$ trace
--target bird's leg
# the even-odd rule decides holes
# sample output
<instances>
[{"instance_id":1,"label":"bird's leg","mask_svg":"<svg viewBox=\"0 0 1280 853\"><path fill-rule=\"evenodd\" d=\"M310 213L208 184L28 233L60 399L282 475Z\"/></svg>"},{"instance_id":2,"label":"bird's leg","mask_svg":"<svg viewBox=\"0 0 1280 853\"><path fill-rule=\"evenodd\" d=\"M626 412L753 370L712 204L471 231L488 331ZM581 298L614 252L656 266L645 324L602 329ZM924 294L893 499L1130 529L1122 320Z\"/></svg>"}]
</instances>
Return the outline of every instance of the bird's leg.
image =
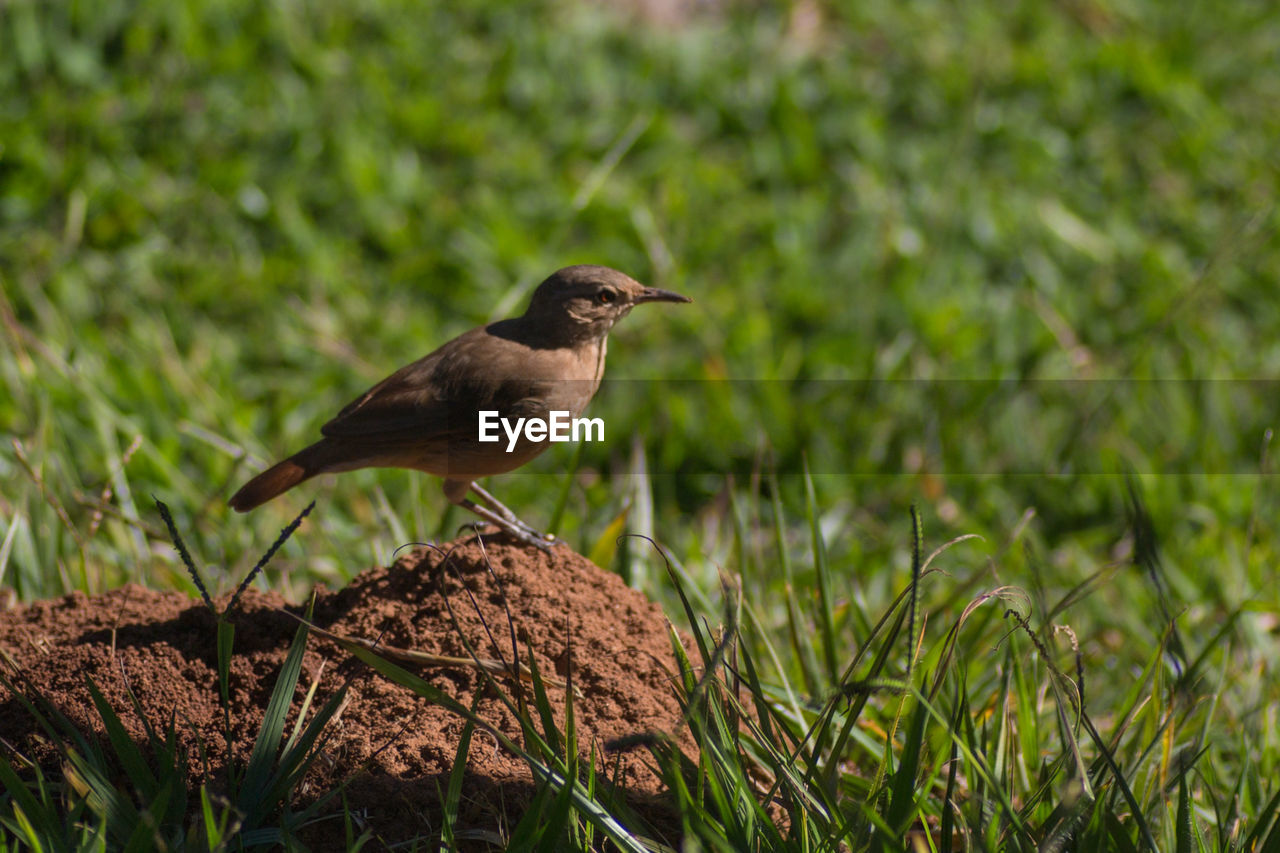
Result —
<instances>
[{"instance_id":1,"label":"bird's leg","mask_svg":"<svg viewBox=\"0 0 1280 853\"><path fill-rule=\"evenodd\" d=\"M522 521L508 508L476 483L472 482L470 486L470 491L475 493L488 507L504 519L509 522L532 534L541 535L533 528Z\"/></svg>"},{"instance_id":2,"label":"bird's leg","mask_svg":"<svg viewBox=\"0 0 1280 853\"><path fill-rule=\"evenodd\" d=\"M444 485L445 496L453 503L466 509L488 522L504 530L523 542L547 550L556 542L555 538L544 535L517 518L513 512L487 492L474 483L446 479ZM468 490L475 492L489 507L478 505L466 497Z\"/></svg>"},{"instance_id":3,"label":"bird's leg","mask_svg":"<svg viewBox=\"0 0 1280 853\"><path fill-rule=\"evenodd\" d=\"M558 540L554 535L541 533L518 518L514 513L491 494L477 484L473 482L470 485L470 491L474 492L488 507L510 523L518 527L528 534L537 538L543 542L554 543Z\"/></svg>"}]
</instances>

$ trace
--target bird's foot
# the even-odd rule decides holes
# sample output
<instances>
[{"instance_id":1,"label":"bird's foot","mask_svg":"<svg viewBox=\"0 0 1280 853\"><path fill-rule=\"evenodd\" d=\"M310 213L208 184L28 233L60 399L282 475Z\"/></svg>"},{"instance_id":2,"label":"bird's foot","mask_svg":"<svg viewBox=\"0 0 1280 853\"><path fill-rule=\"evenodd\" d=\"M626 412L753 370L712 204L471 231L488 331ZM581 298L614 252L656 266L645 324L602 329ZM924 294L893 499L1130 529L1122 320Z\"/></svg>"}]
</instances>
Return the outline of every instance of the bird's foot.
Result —
<instances>
[{"instance_id":1,"label":"bird's foot","mask_svg":"<svg viewBox=\"0 0 1280 853\"><path fill-rule=\"evenodd\" d=\"M548 551L561 541L553 535L541 533L511 514L509 518L502 516L486 507L480 506L469 500L464 499L459 504L491 524L508 533L521 542Z\"/></svg>"},{"instance_id":2,"label":"bird's foot","mask_svg":"<svg viewBox=\"0 0 1280 853\"><path fill-rule=\"evenodd\" d=\"M480 506L465 498L461 501L461 505L510 533L521 541L547 551L554 545L560 542L554 535L541 533L521 520L508 508L476 483L472 482L468 487L488 506Z\"/></svg>"},{"instance_id":3,"label":"bird's foot","mask_svg":"<svg viewBox=\"0 0 1280 853\"><path fill-rule=\"evenodd\" d=\"M563 544L563 540L551 534L543 534L531 528L519 528L495 522L488 522L485 524L490 525L507 534L524 544L533 546L545 551L550 551L555 545ZM465 525L465 527L479 527L479 523L472 525Z\"/></svg>"},{"instance_id":4,"label":"bird's foot","mask_svg":"<svg viewBox=\"0 0 1280 853\"><path fill-rule=\"evenodd\" d=\"M514 536L521 541L534 546L545 551L550 551L555 544L562 544L562 540L560 540L552 534L543 534L536 531L531 528L519 530L507 530Z\"/></svg>"}]
</instances>

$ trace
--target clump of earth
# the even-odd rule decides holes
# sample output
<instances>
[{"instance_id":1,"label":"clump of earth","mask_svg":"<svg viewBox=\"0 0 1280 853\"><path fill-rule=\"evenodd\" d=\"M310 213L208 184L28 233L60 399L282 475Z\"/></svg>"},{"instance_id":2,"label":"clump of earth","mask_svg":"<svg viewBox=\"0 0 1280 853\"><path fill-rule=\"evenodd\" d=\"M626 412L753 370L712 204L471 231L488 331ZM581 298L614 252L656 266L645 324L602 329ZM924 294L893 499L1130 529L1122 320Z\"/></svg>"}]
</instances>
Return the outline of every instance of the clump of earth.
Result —
<instances>
[{"instance_id":1,"label":"clump of earth","mask_svg":"<svg viewBox=\"0 0 1280 853\"><path fill-rule=\"evenodd\" d=\"M317 590L311 621L329 632L397 648L461 658L477 655L511 661L513 630L523 659L532 651L540 674L575 685L574 714L582 754L657 732L680 738L680 708L675 694L671 631L659 607L565 546L543 552L503 537L485 536L417 550L385 568L369 569L341 591ZM206 783L215 791L228 755L216 672L216 619L205 605L176 592L159 592L132 585L95 597L73 594L0 613L0 670L20 692L41 695L80 729L106 741L85 681L89 678L103 692L136 742L146 744L146 728L131 695L153 728L163 733L171 718L190 755L190 788ZM465 721L373 672L330 640L311 636L286 732L290 731L305 690L317 683L311 713L345 683L348 701L330 726L330 738L296 795L303 804L346 780L346 806L383 844L438 836L441 797L454 763ZM230 682L231 759L246 762L277 678L306 602L288 602L274 593L249 590L237 605ZM468 754L458 825L479 837L502 838L536 789L528 764L477 729ZM604 784L617 786L637 813L645 816L647 833L666 824L661 783L647 749L614 751L600 764ZM521 728L488 679L474 668L404 665L470 708L519 744ZM58 758L17 696L0 686L0 748L15 767L27 759L45 764L56 778ZM341 823L307 840L320 850L345 846ZM564 686L551 690L558 726L564 726ZM512 677L498 676L508 694L517 689Z\"/></svg>"}]
</instances>

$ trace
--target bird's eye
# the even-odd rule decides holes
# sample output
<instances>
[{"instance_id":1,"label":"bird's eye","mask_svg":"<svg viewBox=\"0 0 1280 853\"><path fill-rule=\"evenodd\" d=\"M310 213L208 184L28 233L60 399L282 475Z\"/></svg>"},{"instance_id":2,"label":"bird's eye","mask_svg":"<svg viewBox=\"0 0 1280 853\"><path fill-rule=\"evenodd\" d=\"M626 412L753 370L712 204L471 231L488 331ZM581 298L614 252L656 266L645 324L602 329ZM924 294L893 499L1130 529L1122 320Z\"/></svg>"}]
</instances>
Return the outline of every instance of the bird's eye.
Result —
<instances>
[{"instance_id":1,"label":"bird's eye","mask_svg":"<svg viewBox=\"0 0 1280 853\"><path fill-rule=\"evenodd\" d=\"M616 295L614 291L610 290L603 290L598 293L596 298L598 303L603 305L612 304L616 299Z\"/></svg>"}]
</instances>

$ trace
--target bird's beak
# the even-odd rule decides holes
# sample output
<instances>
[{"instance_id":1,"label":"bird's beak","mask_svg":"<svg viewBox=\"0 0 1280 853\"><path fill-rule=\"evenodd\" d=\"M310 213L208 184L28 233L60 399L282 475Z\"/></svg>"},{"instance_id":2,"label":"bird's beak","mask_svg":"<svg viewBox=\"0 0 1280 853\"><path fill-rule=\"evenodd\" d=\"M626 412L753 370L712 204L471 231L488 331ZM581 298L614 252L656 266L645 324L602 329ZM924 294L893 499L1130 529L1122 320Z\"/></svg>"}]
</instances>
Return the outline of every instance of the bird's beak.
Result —
<instances>
[{"instance_id":1,"label":"bird's beak","mask_svg":"<svg viewBox=\"0 0 1280 853\"><path fill-rule=\"evenodd\" d=\"M654 301L662 301L684 303L691 303L693 300L683 295L671 291L650 287L644 287L640 293L634 300L635 304Z\"/></svg>"}]
</instances>

